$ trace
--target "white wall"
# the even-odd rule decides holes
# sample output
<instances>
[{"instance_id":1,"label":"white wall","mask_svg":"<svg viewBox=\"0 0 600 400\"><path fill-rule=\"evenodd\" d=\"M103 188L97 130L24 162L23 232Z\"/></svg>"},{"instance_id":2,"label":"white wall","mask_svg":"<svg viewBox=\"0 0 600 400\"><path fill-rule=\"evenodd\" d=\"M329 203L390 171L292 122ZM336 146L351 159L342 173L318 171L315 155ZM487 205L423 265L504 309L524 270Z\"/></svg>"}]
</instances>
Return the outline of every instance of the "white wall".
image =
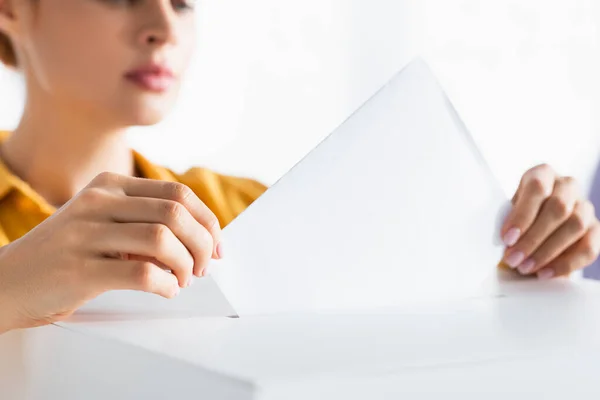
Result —
<instances>
[{"instance_id":1,"label":"white wall","mask_svg":"<svg viewBox=\"0 0 600 400\"><path fill-rule=\"evenodd\" d=\"M292 1L270 0L204 0L199 16L202 25L200 46L187 88L175 113L160 126L133 134L132 143L153 159L178 169L193 165L207 165L222 171L253 176L271 184L316 144L415 54L420 53L429 61L505 187L511 191L524 169L538 162L551 162L562 172L575 175L586 181L595 163L600 142L596 117L600 50L596 44L600 14L594 0L342 0L314 0ZM0 126L15 126L20 106L18 88L14 78L0 73Z\"/></svg>"},{"instance_id":2,"label":"white wall","mask_svg":"<svg viewBox=\"0 0 600 400\"><path fill-rule=\"evenodd\" d=\"M506 188L512 190L523 170L534 163L549 162L562 173L575 175L587 184L595 167L600 141L598 131L598 86L600 74L600 54L597 32L600 21L599 6L595 0L481 0L443 1L427 0L422 2L426 36L422 45L423 51L431 61L463 118L478 141L494 170Z\"/></svg>"}]
</instances>

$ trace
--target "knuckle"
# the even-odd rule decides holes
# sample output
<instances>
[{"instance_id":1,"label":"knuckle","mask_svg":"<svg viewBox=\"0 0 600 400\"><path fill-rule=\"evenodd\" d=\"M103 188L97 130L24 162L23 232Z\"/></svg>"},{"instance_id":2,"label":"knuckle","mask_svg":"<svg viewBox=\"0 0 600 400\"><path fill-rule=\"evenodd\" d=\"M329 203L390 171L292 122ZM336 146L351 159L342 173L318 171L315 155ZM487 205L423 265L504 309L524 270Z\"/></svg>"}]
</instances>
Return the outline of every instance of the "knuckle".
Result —
<instances>
[{"instance_id":1,"label":"knuckle","mask_svg":"<svg viewBox=\"0 0 600 400\"><path fill-rule=\"evenodd\" d=\"M141 261L136 264L134 271L134 280L137 286L143 291L148 291L152 290L153 286L153 269L156 267L150 262L145 261Z\"/></svg>"},{"instance_id":2,"label":"knuckle","mask_svg":"<svg viewBox=\"0 0 600 400\"><path fill-rule=\"evenodd\" d=\"M563 185L576 188L578 185L578 184L577 180L573 177L570 176L560 177L560 181Z\"/></svg>"},{"instance_id":3,"label":"knuckle","mask_svg":"<svg viewBox=\"0 0 600 400\"><path fill-rule=\"evenodd\" d=\"M103 172L99 174L92 180L90 186L99 187L106 186L110 185L114 183L118 180L118 174L117 174L110 172Z\"/></svg>"},{"instance_id":4,"label":"knuckle","mask_svg":"<svg viewBox=\"0 0 600 400\"><path fill-rule=\"evenodd\" d=\"M147 234L148 240L157 250L163 248L167 238L168 229L165 225L159 224L150 224L147 229Z\"/></svg>"},{"instance_id":5,"label":"knuckle","mask_svg":"<svg viewBox=\"0 0 600 400\"><path fill-rule=\"evenodd\" d=\"M580 189L578 181L574 177L568 176L564 177L561 177L558 179L556 184L563 188L563 189L568 191L569 193L578 194L580 193Z\"/></svg>"},{"instance_id":6,"label":"knuckle","mask_svg":"<svg viewBox=\"0 0 600 400\"><path fill-rule=\"evenodd\" d=\"M79 193L78 200L83 203L88 207L98 205L104 201L106 195L104 191L97 187L89 187L84 189Z\"/></svg>"},{"instance_id":7,"label":"knuckle","mask_svg":"<svg viewBox=\"0 0 600 400\"><path fill-rule=\"evenodd\" d=\"M547 205L550 211L555 217L560 218L565 218L572 212L571 207L567 200L559 196L551 196L547 201Z\"/></svg>"},{"instance_id":8,"label":"knuckle","mask_svg":"<svg viewBox=\"0 0 600 400\"><path fill-rule=\"evenodd\" d=\"M532 194L538 196L545 196L549 190L546 186L545 182L544 181L541 177L537 176L533 176L532 178L528 180L527 185L527 190Z\"/></svg>"},{"instance_id":9,"label":"knuckle","mask_svg":"<svg viewBox=\"0 0 600 400\"><path fill-rule=\"evenodd\" d=\"M576 213L571 216L570 220L570 224L572 228L572 230L578 234L584 233L587 230L588 226L588 222L584 214L580 213Z\"/></svg>"},{"instance_id":10,"label":"knuckle","mask_svg":"<svg viewBox=\"0 0 600 400\"><path fill-rule=\"evenodd\" d=\"M549 174L554 174L554 170L550 165L546 163L542 163L531 169L530 172L536 173L536 172L540 173Z\"/></svg>"},{"instance_id":11,"label":"knuckle","mask_svg":"<svg viewBox=\"0 0 600 400\"><path fill-rule=\"evenodd\" d=\"M212 255L214 242L212 236L206 229L202 228L197 234L197 247L192 250L192 257L196 263L203 263L210 259Z\"/></svg>"},{"instance_id":12,"label":"knuckle","mask_svg":"<svg viewBox=\"0 0 600 400\"><path fill-rule=\"evenodd\" d=\"M220 229L220 223L218 219L215 214L211 212L207 218L207 224L209 229L212 230Z\"/></svg>"},{"instance_id":13,"label":"knuckle","mask_svg":"<svg viewBox=\"0 0 600 400\"><path fill-rule=\"evenodd\" d=\"M183 211L181 204L174 201L163 201L161 207L161 212L163 217L166 222L175 222L179 221L182 215Z\"/></svg>"},{"instance_id":14,"label":"knuckle","mask_svg":"<svg viewBox=\"0 0 600 400\"><path fill-rule=\"evenodd\" d=\"M177 182L171 182L167 184L166 189L169 198L172 200L182 204L186 203L193 193L191 189L185 185Z\"/></svg>"},{"instance_id":15,"label":"knuckle","mask_svg":"<svg viewBox=\"0 0 600 400\"><path fill-rule=\"evenodd\" d=\"M585 248L584 246L583 256L586 260L586 262L591 262L597 258L598 254L597 250L592 246L586 246Z\"/></svg>"}]
</instances>

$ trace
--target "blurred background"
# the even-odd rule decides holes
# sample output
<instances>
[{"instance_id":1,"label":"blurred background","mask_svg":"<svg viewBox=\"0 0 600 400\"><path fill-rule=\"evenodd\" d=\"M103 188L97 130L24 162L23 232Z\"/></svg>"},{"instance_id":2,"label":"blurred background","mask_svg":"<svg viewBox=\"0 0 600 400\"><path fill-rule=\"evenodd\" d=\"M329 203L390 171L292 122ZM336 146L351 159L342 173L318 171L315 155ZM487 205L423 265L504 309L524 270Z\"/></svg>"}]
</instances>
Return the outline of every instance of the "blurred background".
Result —
<instances>
[{"instance_id":1,"label":"blurred background","mask_svg":"<svg viewBox=\"0 0 600 400\"><path fill-rule=\"evenodd\" d=\"M560 173L574 175L587 186L597 163L600 138L598 128L600 57L598 38L600 7L595 0L318 0L289 1L271 0L204 0L199 3L200 42L186 88L174 113L160 126L135 130L131 136L132 145L155 161L181 171L192 165L207 166L226 173L251 176L271 185L416 55L424 58L433 69L507 192L513 192L523 171L539 162L551 163ZM24 97L18 75L0 68L0 127L10 129L16 126Z\"/></svg>"}]
</instances>

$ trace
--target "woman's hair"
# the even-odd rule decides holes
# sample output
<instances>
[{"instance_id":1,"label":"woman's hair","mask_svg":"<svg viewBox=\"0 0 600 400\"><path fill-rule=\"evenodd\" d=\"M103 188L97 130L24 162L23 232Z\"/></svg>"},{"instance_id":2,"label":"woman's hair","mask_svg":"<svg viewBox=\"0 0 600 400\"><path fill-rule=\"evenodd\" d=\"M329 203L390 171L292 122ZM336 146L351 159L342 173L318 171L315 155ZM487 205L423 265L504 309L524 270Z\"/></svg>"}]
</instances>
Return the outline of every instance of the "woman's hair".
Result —
<instances>
[{"instance_id":1,"label":"woman's hair","mask_svg":"<svg viewBox=\"0 0 600 400\"><path fill-rule=\"evenodd\" d=\"M10 67L16 67L17 65L16 54L15 54L13 46L9 37L2 33L0 33L0 62L1 62Z\"/></svg>"}]
</instances>

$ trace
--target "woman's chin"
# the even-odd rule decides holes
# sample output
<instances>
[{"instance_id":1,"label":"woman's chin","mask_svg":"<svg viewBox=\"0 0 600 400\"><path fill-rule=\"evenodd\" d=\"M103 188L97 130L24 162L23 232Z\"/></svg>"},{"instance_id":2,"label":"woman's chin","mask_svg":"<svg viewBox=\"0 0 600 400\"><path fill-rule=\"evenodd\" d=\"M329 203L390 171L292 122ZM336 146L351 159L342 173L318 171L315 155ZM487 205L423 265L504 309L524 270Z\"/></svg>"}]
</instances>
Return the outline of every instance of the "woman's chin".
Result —
<instances>
[{"instance_id":1,"label":"woman's chin","mask_svg":"<svg viewBox=\"0 0 600 400\"><path fill-rule=\"evenodd\" d=\"M132 126L147 127L156 125L163 121L165 117L165 115L146 115L146 116L135 118L137 119L132 120L130 124L127 124Z\"/></svg>"},{"instance_id":2,"label":"woman's chin","mask_svg":"<svg viewBox=\"0 0 600 400\"><path fill-rule=\"evenodd\" d=\"M173 108L173 102L167 103L158 103L150 104L146 103L133 105L132 107L125 107L118 110L117 111L123 124L129 126L150 126L155 125L161 122Z\"/></svg>"},{"instance_id":3,"label":"woman's chin","mask_svg":"<svg viewBox=\"0 0 600 400\"><path fill-rule=\"evenodd\" d=\"M122 122L129 126L152 126L162 121L173 108L177 100L179 91L177 87L173 87L169 90L161 93L155 93L132 89L124 91L117 97L110 107L119 117Z\"/></svg>"},{"instance_id":4,"label":"woman's chin","mask_svg":"<svg viewBox=\"0 0 600 400\"><path fill-rule=\"evenodd\" d=\"M134 115L129 115L121 116L119 125L128 126L133 126L146 127L155 125L159 123L165 119L166 113L159 113L156 112L152 113L138 113Z\"/></svg>"}]
</instances>

